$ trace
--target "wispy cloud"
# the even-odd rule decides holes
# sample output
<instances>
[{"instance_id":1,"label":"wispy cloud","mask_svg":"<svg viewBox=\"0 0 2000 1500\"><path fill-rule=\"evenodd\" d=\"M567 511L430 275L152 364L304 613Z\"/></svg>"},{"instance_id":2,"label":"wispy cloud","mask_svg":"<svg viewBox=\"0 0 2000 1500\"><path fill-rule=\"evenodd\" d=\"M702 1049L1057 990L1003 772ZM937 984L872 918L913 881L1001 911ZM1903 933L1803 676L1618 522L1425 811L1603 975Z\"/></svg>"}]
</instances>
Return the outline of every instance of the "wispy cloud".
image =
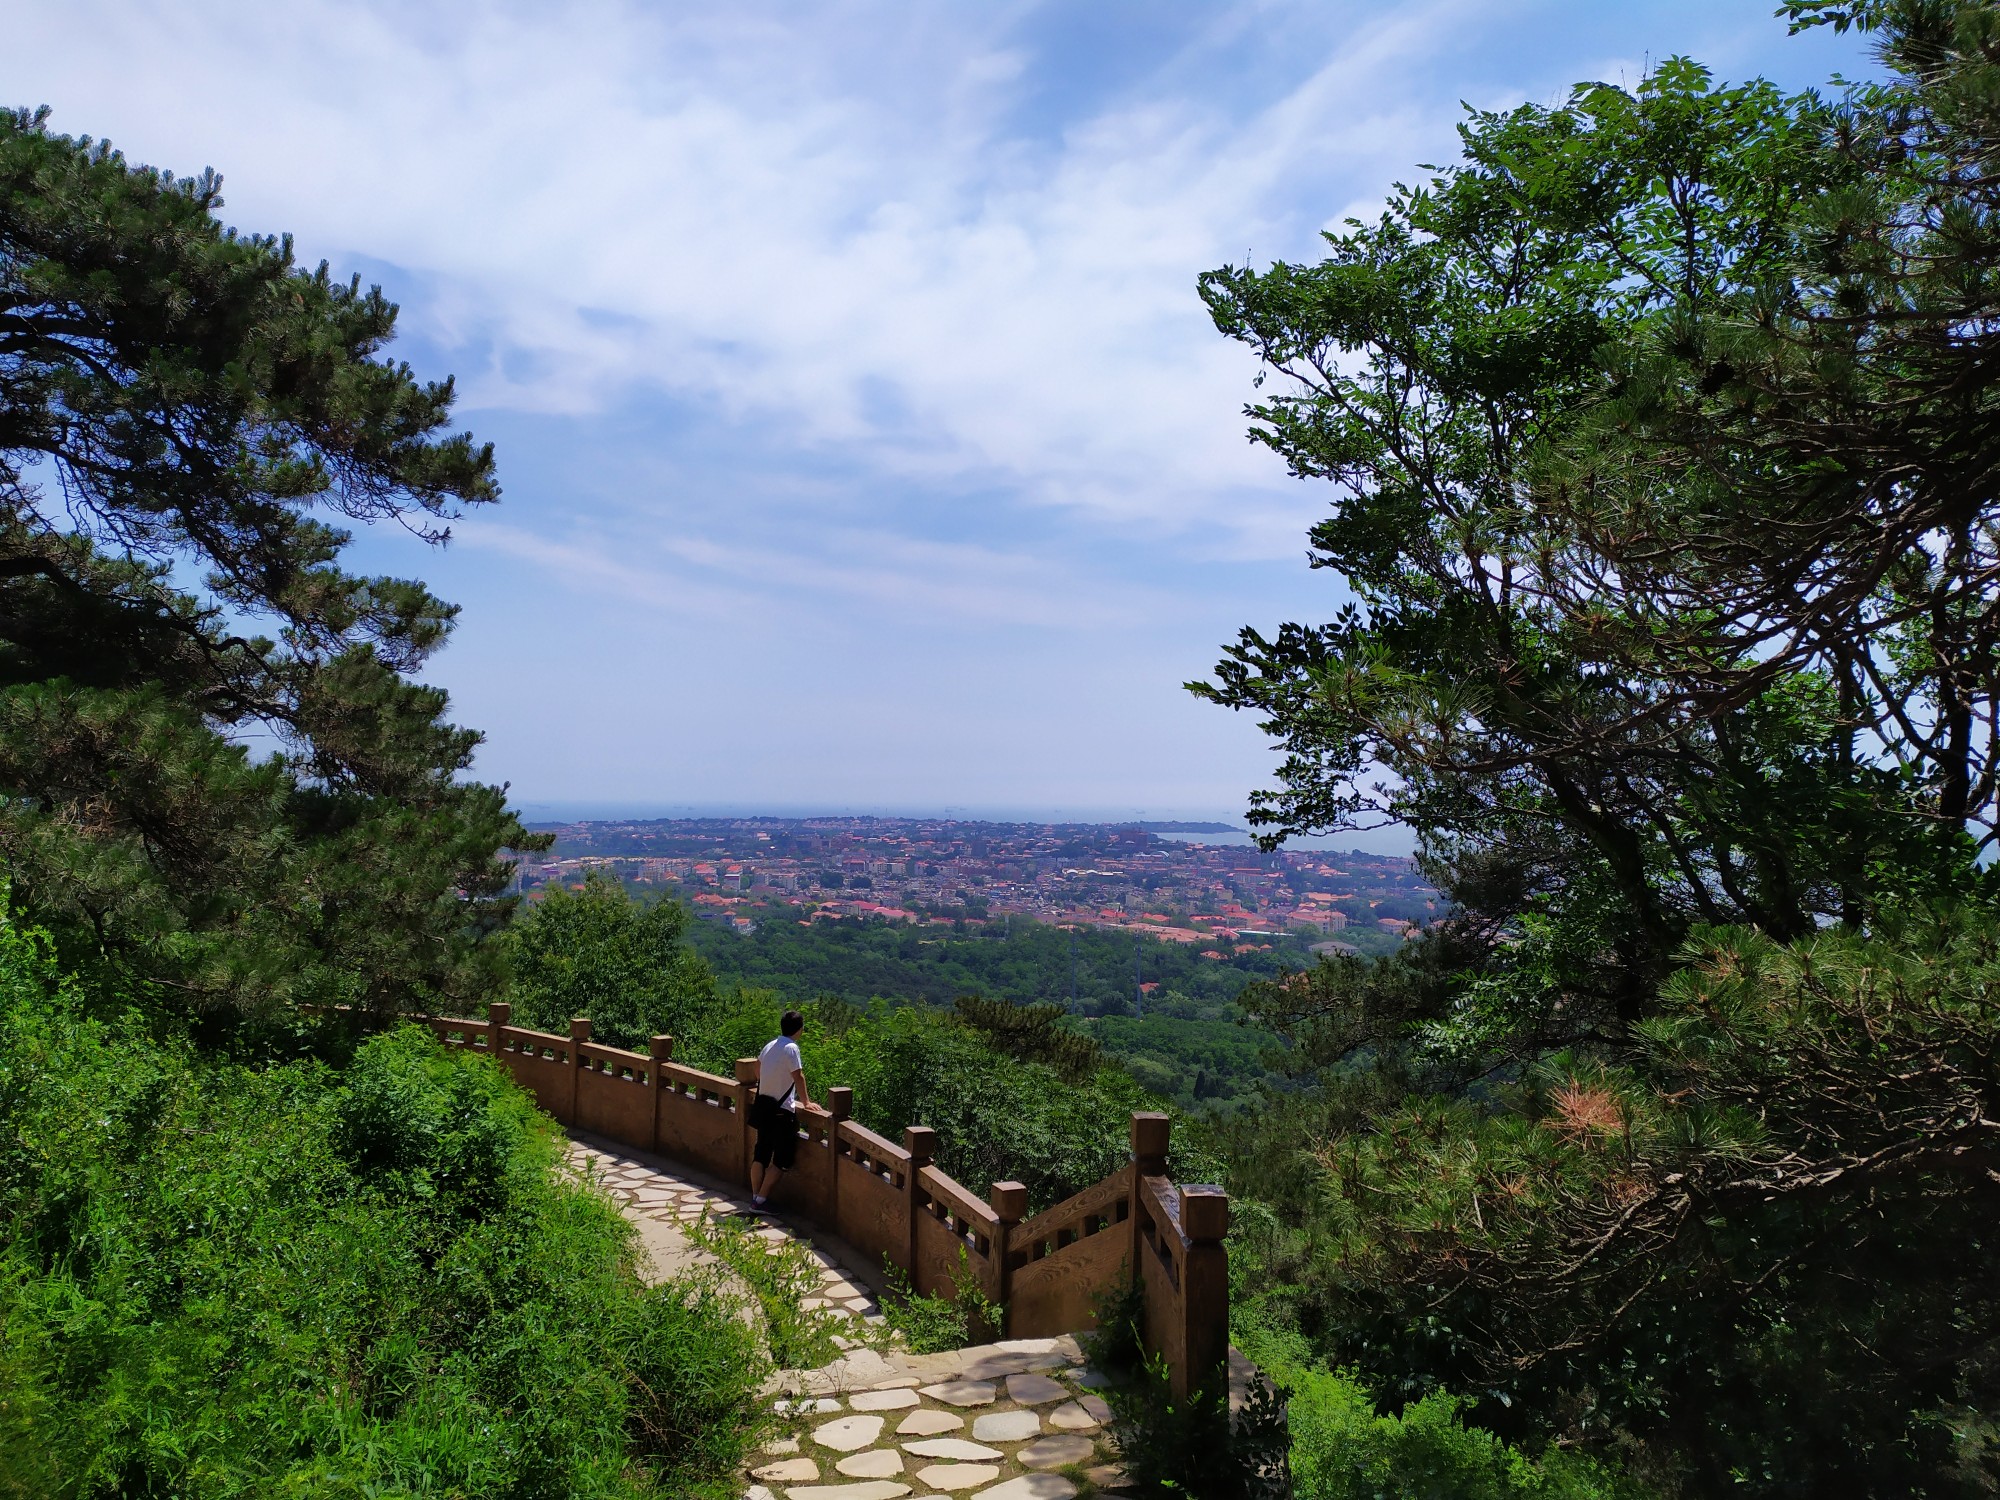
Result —
<instances>
[{"instance_id":1,"label":"wispy cloud","mask_svg":"<svg viewBox=\"0 0 2000 1500\"><path fill-rule=\"evenodd\" d=\"M803 631L835 609L882 626L919 621L942 627L1000 625L1065 631L1119 629L1141 625L1161 607L1156 590L1089 579L1050 559L976 544L936 542L869 528L823 528L775 546L680 535L614 536L595 526L560 538L482 517L457 533L462 547L502 554L553 574L575 590L605 592L651 613L720 627L760 614L779 626Z\"/></svg>"},{"instance_id":2,"label":"wispy cloud","mask_svg":"<svg viewBox=\"0 0 2000 1500\"><path fill-rule=\"evenodd\" d=\"M303 256L381 279L406 305L401 356L457 373L468 423L500 442L508 504L459 526L455 549L422 555L391 531L357 541L362 566L421 572L466 607L459 639L434 664L466 719L491 731L480 768L542 797L643 795L714 801L1061 802L1209 810L1234 804L1270 763L1253 723L1193 703L1179 688L1242 623L1325 617L1339 584L1302 568L1303 532L1324 498L1243 439L1252 363L1210 327L1193 282L1209 266L1317 254L1319 229L1453 153L1461 100L1498 107L1685 49L1740 75L1789 45L1765 7L1722 0L1238 0L1175 5L1152 0L744 0L698 6L650 0L253 0L9 0L0 45L0 102L53 104L58 129L109 136L140 161L227 174L229 219L255 231L292 230Z\"/></svg>"},{"instance_id":3,"label":"wispy cloud","mask_svg":"<svg viewBox=\"0 0 2000 1500\"><path fill-rule=\"evenodd\" d=\"M1256 14L1321 54L1251 107L1223 108L1186 82L1246 14L1227 10L1190 32L1150 75L1029 129L1036 7L655 7L609 1L560 7L376 6L295 0L285 6L210 0L196 29L181 11L74 0L29 15L44 77L70 66L118 80L114 117L136 150L189 165L226 155L232 212L250 224L292 226L308 252L393 261L427 288L413 322L456 355L467 406L584 414L648 386L736 419L768 423L795 446L864 447L883 470L923 481L972 474L1039 502L1176 524L1213 512L1218 492L1271 490L1282 479L1240 441L1245 358L1214 336L1193 293L1194 272L1245 253L1309 249L1298 179L1404 156L1431 100L1378 87L1383 76L1416 72L1485 7L1454 0L1398 7L1330 6L1319 19ZM211 119L222 101L258 128L218 142ZM107 92L66 78L61 98Z\"/></svg>"}]
</instances>

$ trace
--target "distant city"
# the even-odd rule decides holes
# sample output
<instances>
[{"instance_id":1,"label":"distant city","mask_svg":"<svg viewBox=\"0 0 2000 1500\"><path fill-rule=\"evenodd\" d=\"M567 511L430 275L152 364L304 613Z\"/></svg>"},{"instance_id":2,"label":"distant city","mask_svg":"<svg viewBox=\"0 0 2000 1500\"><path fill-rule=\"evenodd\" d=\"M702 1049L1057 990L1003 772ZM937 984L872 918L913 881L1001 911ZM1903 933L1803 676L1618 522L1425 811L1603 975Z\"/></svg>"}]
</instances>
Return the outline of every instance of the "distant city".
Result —
<instances>
[{"instance_id":1,"label":"distant city","mask_svg":"<svg viewBox=\"0 0 2000 1500\"><path fill-rule=\"evenodd\" d=\"M1238 946L1278 937L1303 936L1322 949L1381 951L1439 914L1439 898L1407 857L1316 849L1265 853L1244 844L1200 841L1242 831L1213 823L1041 824L888 817L742 817L587 821L532 825L557 837L549 852L522 856L518 882L531 900L552 883L575 885L596 869L636 889L678 895L706 919L749 933L761 921L859 920L978 927L1022 920L1132 931L1178 943L1215 945L1218 957Z\"/></svg>"}]
</instances>

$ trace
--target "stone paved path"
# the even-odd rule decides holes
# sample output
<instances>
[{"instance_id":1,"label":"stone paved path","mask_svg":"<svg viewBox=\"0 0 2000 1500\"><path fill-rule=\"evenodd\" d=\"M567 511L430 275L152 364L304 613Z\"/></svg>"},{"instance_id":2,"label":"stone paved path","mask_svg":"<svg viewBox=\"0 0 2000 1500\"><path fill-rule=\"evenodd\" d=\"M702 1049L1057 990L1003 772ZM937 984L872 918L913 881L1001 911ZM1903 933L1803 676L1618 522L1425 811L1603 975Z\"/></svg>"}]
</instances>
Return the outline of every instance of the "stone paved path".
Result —
<instances>
[{"instance_id":1,"label":"stone paved path","mask_svg":"<svg viewBox=\"0 0 2000 1500\"><path fill-rule=\"evenodd\" d=\"M636 1222L656 1279L664 1279L706 1256L681 1227L704 1216L745 1215L762 1220L754 1235L778 1242L796 1235L779 1213L757 1214L741 1189L731 1189L665 1160L583 1134L569 1142L568 1159L576 1170L594 1176ZM813 1252L824 1271L820 1295L804 1299L802 1306L879 1323L878 1274L856 1262L860 1257L824 1247L824 1242L815 1242Z\"/></svg>"},{"instance_id":2,"label":"stone paved path","mask_svg":"<svg viewBox=\"0 0 2000 1500\"><path fill-rule=\"evenodd\" d=\"M820 1370L783 1372L776 1384L774 1410L786 1431L754 1459L745 1478L745 1500L1068 1500L1087 1483L1108 1500L1118 1500L1123 1477L1104 1427L1110 1412L1097 1392L1105 1380L1088 1366L1074 1337L1003 1342L936 1355L916 1355L853 1343L840 1360ZM656 1278L663 1279L706 1256L681 1227L703 1215L754 1214L746 1195L664 1161L593 1137L579 1136L570 1142L569 1163L612 1194L638 1226ZM813 1254L825 1271L820 1295L804 1304L879 1325L878 1275L844 1247L812 1235ZM769 1240L808 1236L770 1214L754 1233Z\"/></svg>"},{"instance_id":3,"label":"stone paved path","mask_svg":"<svg viewBox=\"0 0 2000 1500\"><path fill-rule=\"evenodd\" d=\"M769 1446L750 1471L744 1500L898 1500L909 1495L942 1500L1072 1500L1085 1481L1109 1500L1117 1500L1124 1477L1104 1429L1110 1411L1097 1392L1105 1380L1087 1366L1074 1337L1007 1341L933 1356L857 1349L824 1370L797 1373L776 1409L793 1431Z\"/></svg>"}]
</instances>

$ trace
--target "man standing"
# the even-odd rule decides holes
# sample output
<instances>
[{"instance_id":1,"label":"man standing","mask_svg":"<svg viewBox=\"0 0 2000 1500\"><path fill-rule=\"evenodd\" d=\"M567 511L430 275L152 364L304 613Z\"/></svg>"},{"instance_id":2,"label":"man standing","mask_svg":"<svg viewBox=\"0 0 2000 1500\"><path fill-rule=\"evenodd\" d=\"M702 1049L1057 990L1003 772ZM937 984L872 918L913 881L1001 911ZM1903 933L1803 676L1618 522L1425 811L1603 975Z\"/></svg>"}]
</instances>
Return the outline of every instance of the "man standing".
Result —
<instances>
[{"instance_id":1,"label":"man standing","mask_svg":"<svg viewBox=\"0 0 2000 1500\"><path fill-rule=\"evenodd\" d=\"M809 1099L799 1046L795 1039L805 1023L802 1013L788 1009L781 1018L781 1034L765 1045L758 1058L758 1089L751 1122L756 1131L751 1180L753 1206L763 1208L784 1173L794 1164L798 1144L797 1107L818 1111Z\"/></svg>"}]
</instances>

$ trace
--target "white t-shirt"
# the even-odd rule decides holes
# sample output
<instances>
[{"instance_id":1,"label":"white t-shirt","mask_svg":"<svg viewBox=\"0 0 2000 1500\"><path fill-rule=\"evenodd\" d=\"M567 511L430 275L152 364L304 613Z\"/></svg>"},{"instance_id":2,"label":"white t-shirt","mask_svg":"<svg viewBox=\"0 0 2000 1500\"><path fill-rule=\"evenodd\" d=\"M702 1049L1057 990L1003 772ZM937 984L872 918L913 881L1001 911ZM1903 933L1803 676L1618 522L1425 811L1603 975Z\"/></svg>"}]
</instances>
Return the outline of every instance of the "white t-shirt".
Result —
<instances>
[{"instance_id":1,"label":"white t-shirt","mask_svg":"<svg viewBox=\"0 0 2000 1500\"><path fill-rule=\"evenodd\" d=\"M787 1093L794 1090L794 1074L802 1068L802 1056L795 1040L781 1035L765 1045L759 1056L759 1092L780 1101L788 1108L796 1108L798 1103L796 1094L789 1100L784 1099Z\"/></svg>"}]
</instances>

